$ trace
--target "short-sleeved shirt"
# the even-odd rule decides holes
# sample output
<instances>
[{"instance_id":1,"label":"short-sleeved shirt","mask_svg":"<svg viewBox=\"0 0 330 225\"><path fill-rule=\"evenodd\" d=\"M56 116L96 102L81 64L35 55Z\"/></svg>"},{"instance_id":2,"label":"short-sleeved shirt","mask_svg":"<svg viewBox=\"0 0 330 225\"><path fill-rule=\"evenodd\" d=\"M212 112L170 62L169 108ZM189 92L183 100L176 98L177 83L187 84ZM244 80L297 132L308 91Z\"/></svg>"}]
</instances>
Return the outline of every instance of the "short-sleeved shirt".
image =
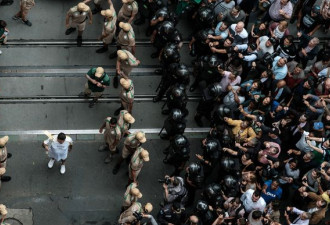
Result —
<instances>
[{"instance_id":1,"label":"short-sleeved shirt","mask_svg":"<svg viewBox=\"0 0 330 225\"><path fill-rule=\"evenodd\" d=\"M79 23L79 24L84 22L86 20L90 10L85 12L81 12L81 13L79 12L77 6L70 8L69 12L68 10L68 15L72 18L72 22Z\"/></svg>"},{"instance_id":2,"label":"short-sleeved shirt","mask_svg":"<svg viewBox=\"0 0 330 225\"><path fill-rule=\"evenodd\" d=\"M136 1L132 2L134 3L128 4L123 4L122 7L122 11L124 15L124 16L129 17L138 13L138 5Z\"/></svg>"},{"instance_id":3,"label":"short-sleeved shirt","mask_svg":"<svg viewBox=\"0 0 330 225\"><path fill-rule=\"evenodd\" d=\"M134 134L129 134L126 138L124 142L124 145L129 146L131 148L136 148L140 146L141 144L136 138L136 133L132 133Z\"/></svg>"},{"instance_id":4,"label":"short-sleeved shirt","mask_svg":"<svg viewBox=\"0 0 330 225\"><path fill-rule=\"evenodd\" d=\"M97 78L95 75L95 73L97 68L91 68L87 73L87 74L90 78L99 82L104 85L109 86L110 84L110 80L109 76L105 73L103 74L101 78ZM104 88L103 87L99 87L91 82L89 81L88 80L88 85L90 90L93 92L103 92L104 90Z\"/></svg>"},{"instance_id":5,"label":"short-sleeved shirt","mask_svg":"<svg viewBox=\"0 0 330 225\"><path fill-rule=\"evenodd\" d=\"M132 47L135 46L135 34L133 30L134 29L132 29L127 32L126 32L123 30L120 31L118 35L118 43L119 45L128 46Z\"/></svg>"},{"instance_id":6,"label":"short-sleeved shirt","mask_svg":"<svg viewBox=\"0 0 330 225\"><path fill-rule=\"evenodd\" d=\"M21 0L20 4L22 5L24 9L30 9L35 5L35 1L33 0Z\"/></svg>"},{"instance_id":7,"label":"short-sleeved shirt","mask_svg":"<svg viewBox=\"0 0 330 225\"><path fill-rule=\"evenodd\" d=\"M123 102L129 103L133 103L134 99L134 88L133 84L131 84L128 90L127 90L123 88L122 89L121 94L120 92L120 97Z\"/></svg>"},{"instance_id":8,"label":"short-sleeved shirt","mask_svg":"<svg viewBox=\"0 0 330 225\"><path fill-rule=\"evenodd\" d=\"M0 205L0 214L3 216L7 215L7 213L8 213L5 205L1 204Z\"/></svg>"},{"instance_id":9,"label":"short-sleeved shirt","mask_svg":"<svg viewBox=\"0 0 330 225\"><path fill-rule=\"evenodd\" d=\"M282 57L278 56L274 58L273 65L272 70L275 76L275 80L281 80L285 78L287 74L288 70L287 65L282 66L284 67L279 67L277 64L277 63L281 58Z\"/></svg>"},{"instance_id":10,"label":"short-sleeved shirt","mask_svg":"<svg viewBox=\"0 0 330 225\"><path fill-rule=\"evenodd\" d=\"M44 145L48 145L49 149L49 153L48 153L50 158L54 158L57 161L66 159L68 154L69 146L73 144L72 138L68 136L67 135L65 140L62 144L58 142L58 135L56 135L44 141Z\"/></svg>"},{"instance_id":11,"label":"short-sleeved shirt","mask_svg":"<svg viewBox=\"0 0 330 225\"><path fill-rule=\"evenodd\" d=\"M127 130L128 132L130 124L126 122L125 122L124 118L124 114L125 114L129 111L125 110L121 110L119 116L119 120L118 118L117 124L120 128L121 130L121 134L124 135Z\"/></svg>"},{"instance_id":12,"label":"short-sleeved shirt","mask_svg":"<svg viewBox=\"0 0 330 225\"><path fill-rule=\"evenodd\" d=\"M276 199L280 199L282 195L282 190L279 186L276 190L273 190L271 187L272 180L269 180L264 183L266 186L267 184L266 194L262 192L262 193L261 197L264 199L267 204L268 204L272 201Z\"/></svg>"},{"instance_id":13,"label":"short-sleeved shirt","mask_svg":"<svg viewBox=\"0 0 330 225\"><path fill-rule=\"evenodd\" d=\"M285 17L279 14L279 10L282 10L291 17L293 11L293 7L291 2L289 0L288 3L285 5L281 5L281 0L276 0L271 6L269 9L269 14L272 20L276 21L277 22L285 19Z\"/></svg>"},{"instance_id":14,"label":"short-sleeved shirt","mask_svg":"<svg viewBox=\"0 0 330 225\"><path fill-rule=\"evenodd\" d=\"M144 162L142 158L140 158L140 154L143 149L144 148L139 147L135 152L132 157L131 160L130 164L130 168L135 171L140 170L143 166L143 162Z\"/></svg>"}]
</instances>

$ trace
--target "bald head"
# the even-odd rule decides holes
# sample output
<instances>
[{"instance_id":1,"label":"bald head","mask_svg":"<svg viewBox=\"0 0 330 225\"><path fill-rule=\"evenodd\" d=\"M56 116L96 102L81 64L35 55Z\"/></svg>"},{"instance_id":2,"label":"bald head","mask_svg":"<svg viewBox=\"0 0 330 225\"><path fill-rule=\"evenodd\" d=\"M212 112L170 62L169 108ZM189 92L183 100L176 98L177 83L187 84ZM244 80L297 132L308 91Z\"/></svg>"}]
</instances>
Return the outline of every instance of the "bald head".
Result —
<instances>
[{"instance_id":1,"label":"bald head","mask_svg":"<svg viewBox=\"0 0 330 225\"><path fill-rule=\"evenodd\" d=\"M194 215L193 215L189 217L190 222L194 223L198 223L199 221L198 217Z\"/></svg>"},{"instance_id":2,"label":"bald head","mask_svg":"<svg viewBox=\"0 0 330 225\"><path fill-rule=\"evenodd\" d=\"M238 34L240 32L244 29L244 25L245 26L243 22L238 22L235 28L235 30Z\"/></svg>"},{"instance_id":3,"label":"bald head","mask_svg":"<svg viewBox=\"0 0 330 225\"><path fill-rule=\"evenodd\" d=\"M325 84L325 88L328 90L330 90L330 78L326 78L324 82Z\"/></svg>"}]
</instances>

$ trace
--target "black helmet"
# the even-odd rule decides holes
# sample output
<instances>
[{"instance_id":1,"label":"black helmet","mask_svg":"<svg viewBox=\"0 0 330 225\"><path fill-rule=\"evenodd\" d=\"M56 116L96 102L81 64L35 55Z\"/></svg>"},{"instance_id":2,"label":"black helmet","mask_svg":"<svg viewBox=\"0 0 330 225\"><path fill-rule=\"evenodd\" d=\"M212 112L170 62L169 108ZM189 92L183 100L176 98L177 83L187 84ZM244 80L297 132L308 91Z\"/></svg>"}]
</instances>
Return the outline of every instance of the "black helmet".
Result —
<instances>
[{"instance_id":1,"label":"black helmet","mask_svg":"<svg viewBox=\"0 0 330 225\"><path fill-rule=\"evenodd\" d=\"M194 162L192 163L188 166L188 169L189 173L194 174L196 174L200 172L201 168L200 164Z\"/></svg>"},{"instance_id":2,"label":"black helmet","mask_svg":"<svg viewBox=\"0 0 330 225\"><path fill-rule=\"evenodd\" d=\"M180 78L184 78L182 79L189 77L189 72L188 68L185 64L181 63L180 63L176 69L176 77Z\"/></svg>"},{"instance_id":3,"label":"black helmet","mask_svg":"<svg viewBox=\"0 0 330 225\"><path fill-rule=\"evenodd\" d=\"M180 59L180 55L176 45L173 43L167 43L164 48L163 52L163 56L167 59L168 58L175 58L179 57Z\"/></svg>"},{"instance_id":4,"label":"black helmet","mask_svg":"<svg viewBox=\"0 0 330 225\"><path fill-rule=\"evenodd\" d=\"M209 86L208 87L208 94L213 97L218 97L222 92L222 88L220 84L221 83L215 83Z\"/></svg>"},{"instance_id":5,"label":"black helmet","mask_svg":"<svg viewBox=\"0 0 330 225\"><path fill-rule=\"evenodd\" d=\"M219 56L212 54L214 55L212 55L209 57L208 62L209 67L214 68L215 68L220 65L221 61L218 57Z\"/></svg>"},{"instance_id":6,"label":"black helmet","mask_svg":"<svg viewBox=\"0 0 330 225\"><path fill-rule=\"evenodd\" d=\"M254 43L250 44L249 46L253 52L254 51L257 49L257 45Z\"/></svg>"},{"instance_id":7,"label":"black helmet","mask_svg":"<svg viewBox=\"0 0 330 225\"><path fill-rule=\"evenodd\" d=\"M203 6L199 8L198 13L198 17L201 22L207 22L211 21L214 17L214 15L212 11L212 9L210 9L210 8L206 6Z\"/></svg>"},{"instance_id":8,"label":"black helmet","mask_svg":"<svg viewBox=\"0 0 330 225\"><path fill-rule=\"evenodd\" d=\"M170 117L175 121L181 121L183 119L183 115L180 109L173 109L171 112Z\"/></svg>"},{"instance_id":9,"label":"black helmet","mask_svg":"<svg viewBox=\"0 0 330 225\"><path fill-rule=\"evenodd\" d=\"M200 40L203 41L201 42L205 44L207 39L208 39L208 35L214 35L214 31L211 29L205 29L199 32L199 34Z\"/></svg>"},{"instance_id":10,"label":"black helmet","mask_svg":"<svg viewBox=\"0 0 330 225\"><path fill-rule=\"evenodd\" d=\"M160 29L160 33L162 34L166 34L168 35L174 32L175 29L174 24L173 22L169 21L165 21L161 24Z\"/></svg>"},{"instance_id":11,"label":"black helmet","mask_svg":"<svg viewBox=\"0 0 330 225\"><path fill-rule=\"evenodd\" d=\"M179 149L178 153L182 156L188 156L189 158L190 148L188 147L184 147L180 149Z\"/></svg>"},{"instance_id":12,"label":"black helmet","mask_svg":"<svg viewBox=\"0 0 330 225\"><path fill-rule=\"evenodd\" d=\"M217 151L219 148L219 142L214 139L210 138L212 139L207 139L206 142L205 146L208 153L209 152L211 153Z\"/></svg>"},{"instance_id":13,"label":"black helmet","mask_svg":"<svg viewBox=\"0 0 330 225\"><path fill-rule=\"evenodd\" d=\"M224 184L227 188L231 189L234 188L237 184L237 179L234 177L230 175L227 175L225 176L223 182L224 180Z\"/></svg>"},{"instance_id":14,"label":"black helmet","mask_svg":"<svg viewBox=\"0 0 330 225\"><path fill-rule=\"evenodd\" d=\"M182 97L184 94L184 89L183 89L179 87L175 86L175 88L174 86L171 92L171 96L175 97L176 98Z\"/></svg>"},{"instance_id":15,"label":"black helmet","mask_svg":"<svg viewBox=\"0 0 330 225\"><path fill-rule=\"evenodd\" d=\"M196 209L197 211L201 213L204 213L208 211L208 203L206 201L200 200L197 202Z\"/></svg>"},{"instance_id":16,"label":"black helmet","mask_svg":"<svg viewBox=\"0 0 330 225\"><path fill-rule=\"evenodd\" d=\"M233 171L235 168L235 162L232 158L225 156L227 157L222 157L220 161L220 164L221 168L228 172Z\"/></svg>"},{"instance_id":17,"label":"black helmet","mask_svg":"<svg viewBox=\"0 0 330 225\"><path fill-rule=\"evenodd\" d=\"M226 117L230 116L231 111L228 107L224 105L219 105L221 106L218 106L214 112L213 117L216 117L214 118L219 119L223 121L224 117Z\"/></svg>"},{"instance_id":18,"label":"black helmet","mask_svg":"<svg viewBox=\"0 0 330 225\"><path fill-rule=\"evenodd\" d=\"M188 139L183 135L179 134L175 136L173 141L175 146L176 147L181 148L187 146L189 144Z\"/></svg>"},{"instance_id":19,"label":"black helmet","mask_svg":"<svg viewBox=\"0 0 330 225\"><path fill-rule=\"evenodd\" d=\"M221 141L222 139L222 144L226 146L230 144L231 142L232 144L232 139L229 134L225 134L223 135Z\"/></svg>"},{"instance_id":20,"label":"black helmet","mask_svg":"<svg viewBox=\"0 0 330 225\"><path fill-rule=\"evenodd\" d=\"M157 11L156 12L155 14L157 18L162 17L166 18L167 17L169 13L168 12L168 8L167 7L163 7L161 8Z\"/></svg>"},{"instance_id":21,"label":"black helmet","mask_svg":"<svg viewBox=\"0 0 330 225\"><path fill-rule=\"evenodd\" d=\"M224 202L224 200L222 196L221 195L217 195L213 200L214 202L214 206L217 207L222 207Z\"/></svg>"}]
</instances>

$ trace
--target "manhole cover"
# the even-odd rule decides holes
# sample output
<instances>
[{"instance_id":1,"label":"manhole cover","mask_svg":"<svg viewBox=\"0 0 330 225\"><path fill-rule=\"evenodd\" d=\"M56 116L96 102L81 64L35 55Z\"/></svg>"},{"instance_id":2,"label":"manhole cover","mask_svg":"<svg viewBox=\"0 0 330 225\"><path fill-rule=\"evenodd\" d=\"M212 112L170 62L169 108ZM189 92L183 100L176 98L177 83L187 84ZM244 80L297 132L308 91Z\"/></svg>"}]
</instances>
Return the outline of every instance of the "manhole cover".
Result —
<instances>
[{"instance_id":1,"label":"manhole cover","mask_svg":"<svg viewBox=\"0 0 330 225\"><path fill-rule=\"evenodd\" d=\"M6 225L8 224L9 225L23 225L23 223L22 223L18 220L14 218L6 218L4 221Z\"/></svg>"}]
</instances>

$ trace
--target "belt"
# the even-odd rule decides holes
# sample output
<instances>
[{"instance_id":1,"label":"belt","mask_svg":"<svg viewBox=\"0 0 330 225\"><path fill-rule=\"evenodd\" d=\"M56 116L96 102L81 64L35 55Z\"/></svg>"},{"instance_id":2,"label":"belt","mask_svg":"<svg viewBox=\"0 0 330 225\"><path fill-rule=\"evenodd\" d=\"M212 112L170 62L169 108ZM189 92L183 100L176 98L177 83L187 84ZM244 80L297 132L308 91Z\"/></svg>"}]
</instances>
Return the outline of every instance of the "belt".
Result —
<instances>
[{"instance_id":1,"label":"belt","mask_svg":"<svg viewBox=\"0 0 330 225\"><path fill-rule=\"evenodd\" d=\"M7 156L4 160L0 161L0 163L2 163L6 162L7 158Z\"/></svg>"},{"instance_id":2,"label":"belt","mask_svg":"<svg viewBox=\"0 0 330 225\"><path fill-rule=\"evenodd\" d=\"M128 15L122 14L126 17L131 17L131 15Z\"/></svg>"}]
</instances>

